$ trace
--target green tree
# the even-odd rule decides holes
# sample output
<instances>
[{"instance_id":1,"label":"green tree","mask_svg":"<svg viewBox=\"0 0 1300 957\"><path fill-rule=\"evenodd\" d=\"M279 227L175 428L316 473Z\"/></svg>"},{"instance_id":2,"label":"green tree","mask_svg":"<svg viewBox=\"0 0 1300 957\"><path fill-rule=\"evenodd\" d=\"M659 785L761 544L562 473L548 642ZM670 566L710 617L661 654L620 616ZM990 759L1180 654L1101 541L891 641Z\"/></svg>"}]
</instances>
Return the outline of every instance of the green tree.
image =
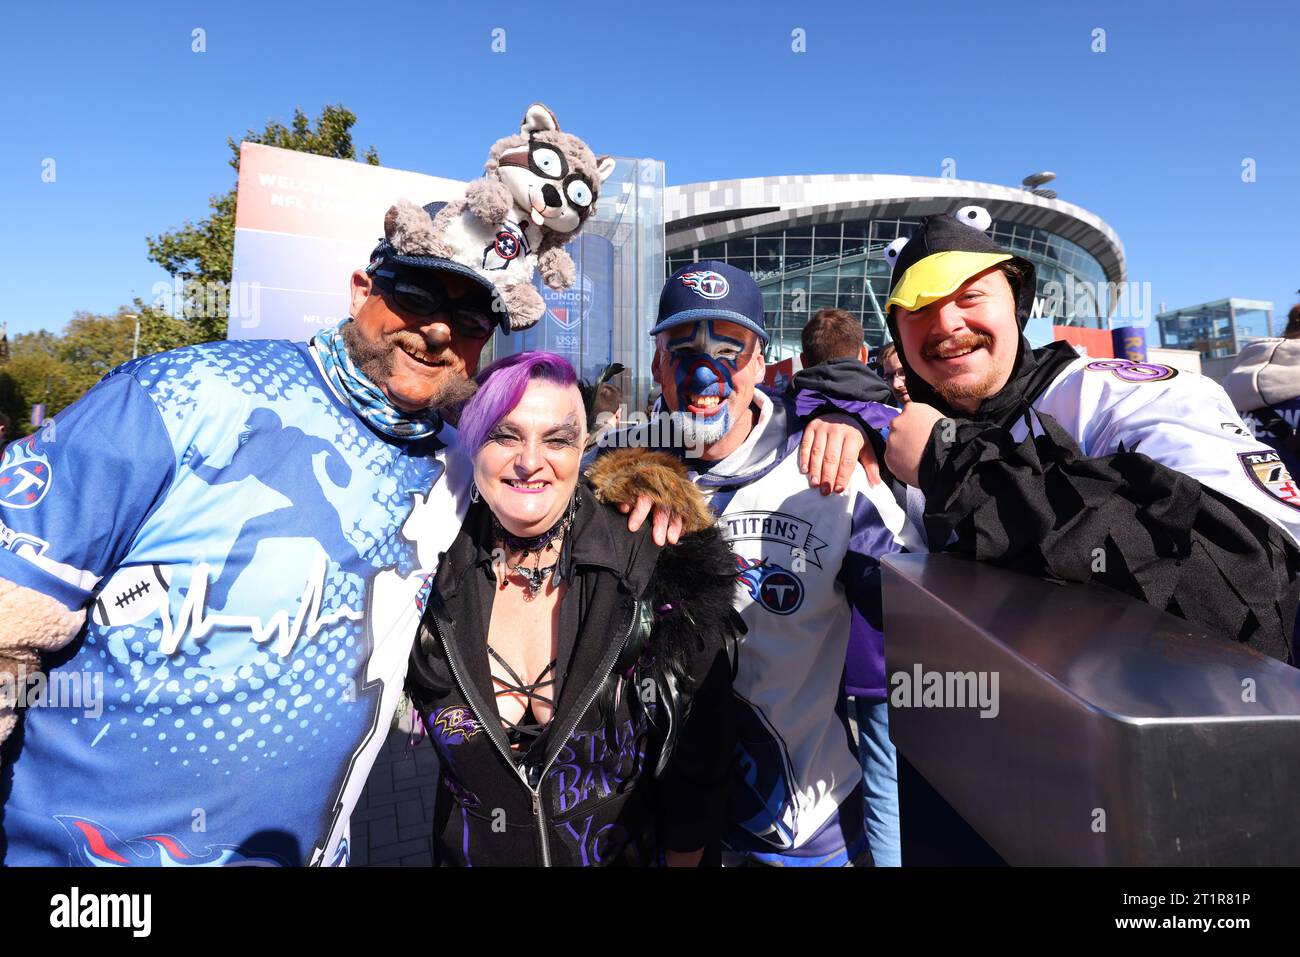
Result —
<instances>
[{"instance_id":1,"label":"green tree","mask_svg":"<svg viewBox=\"0 0 1300 957\"><path fill-rule=\"evenodd\" d=\"M154 309L136 300L133 310L123 306L110 316L78 311L60 336L44 330L16 335L9 358L0 368L0 409L15 422L15 434L32 431L30 424L31 405L43 402L47 404L47 416L53 416L82 395L112 369L132 358L136 349L135 336L137 314L140 328L139 355L146 355L192 342L196 331L191 324Z\"/></svg>"},{"instance_id":2,"label":"green tree","mask_svg":"<svg viewBox=\"0 0 1300 957\"><path fill-rule=\"evenodd\" d=\"M47 415L51 415L75 401L86 389L85 376L58 356L58 338L44 330L38 332L18 334L12 341L10 357L0 369L0 409L10 417L13 423L12 436L34 432L30 422L32 405L43 402L47 404Z\"/></svg>"},{"instance_id":3,"label":"green tree","mask_svg":"<svg viewBox=\"0 0 1300 957\"><path fill-rule=\"evenodd\" d=\"M211 341L204 328L196 322L177 317L153 304L147 304L137 296L130 311L140 316L140 333L138 355L144 356L188 345ZM224 338L224 328L217 338Z\"/></svg>"},{"instance_id":4,"label":"green tree","mask_svg":"<svg viewBox=\"0 0 1300 957\"><path fill-rule=\"evenodd\" d=\"M68 366L76 382L82 385L83 392L117 366L131 359L133 354L135 319L121 308L116 315L104 316L78 311L69 323L58 343L57 357Z\"/></svg>"},{"instance_id":5,"label":"green tree","mask_svg":"<svg viewBox=\"0 0 1300 957\"><path fill-rule=\"evenodd\" d=\"M195 223L187 220L182 226L147 240L150 259L184 284L184 306L180 317L193 325L193 341L209 341L225 338L228 318L228 288L231 280L237 188L232 186L227 192L209 197L210 216ZM261 133L249 130L240 140L340 159L357 159L350 128L356 123L356 115L340 104L325 106L313 125L300 109L296 109L290 126L271 120ZM227 142L232 154L229 164L239 170L240 142L230 137ZM379 165L379 157L372 145L360 157L369 165ZM214 289L221 291L217 297L212 295Z\"/></svg>"}]
</instances>

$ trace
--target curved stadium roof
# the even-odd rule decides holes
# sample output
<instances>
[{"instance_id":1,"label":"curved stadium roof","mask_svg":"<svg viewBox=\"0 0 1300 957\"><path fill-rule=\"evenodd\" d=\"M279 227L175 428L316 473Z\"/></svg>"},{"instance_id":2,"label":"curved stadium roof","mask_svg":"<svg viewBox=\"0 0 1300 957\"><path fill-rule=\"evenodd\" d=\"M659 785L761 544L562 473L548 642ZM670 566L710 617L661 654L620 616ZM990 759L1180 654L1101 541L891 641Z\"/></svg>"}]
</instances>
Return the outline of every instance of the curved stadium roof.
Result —
<instances>
[{"instance_id":1,"label":"curved stadium roof","mask_svg":"<svg viewBox=\"0 0 1300 957\"><path fill-rule=\"evenodd\" d=\"M745 234L848 219L897 218L914 219L931 214L949 212L968 202L986 207L993 218L1041 228L1078 244L1098 260L1109 282L1123 282L1126 278L1124 248L1117 234L1101 217L1071 203L1039 196L1021 188L947 178L874 174L830 174L822 175L764 177L666 186L664 199L666 246L668 253Z\"/></svg>"}]
</instances>

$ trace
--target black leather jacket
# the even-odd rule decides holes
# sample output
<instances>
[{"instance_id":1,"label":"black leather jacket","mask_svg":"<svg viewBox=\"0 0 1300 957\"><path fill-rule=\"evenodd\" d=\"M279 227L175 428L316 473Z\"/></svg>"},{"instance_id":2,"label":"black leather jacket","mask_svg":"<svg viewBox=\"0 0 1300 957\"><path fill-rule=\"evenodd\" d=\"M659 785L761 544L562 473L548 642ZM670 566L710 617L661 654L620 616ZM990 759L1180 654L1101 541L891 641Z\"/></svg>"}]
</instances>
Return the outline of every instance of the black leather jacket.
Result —
<instances>
[{"instance_id":1,"label":"black leather jacket","mask_svg":"<svg viewBox=\"0 0 1300 957\"><path fill-rule=\"evenodd\" d=\"M561 604L555 715L520 763L509 748L493 698L486 642L493 592L491 513L482 502L471 508L461 532L440 564L409 665L408 691L441 758L433 840L435 862L444 865L564 865L655 864L665 849L688 851L717 843L724 824L725 785L732 745L728 706L732 673L727 639L733 633L734 559L717 529L710 527L660 551L651 541L648 522L637 534L628 533L624 515L602 506L585 485L579 487L580 505L559 560L569 586Z\"/></svg>"}]
</instances>

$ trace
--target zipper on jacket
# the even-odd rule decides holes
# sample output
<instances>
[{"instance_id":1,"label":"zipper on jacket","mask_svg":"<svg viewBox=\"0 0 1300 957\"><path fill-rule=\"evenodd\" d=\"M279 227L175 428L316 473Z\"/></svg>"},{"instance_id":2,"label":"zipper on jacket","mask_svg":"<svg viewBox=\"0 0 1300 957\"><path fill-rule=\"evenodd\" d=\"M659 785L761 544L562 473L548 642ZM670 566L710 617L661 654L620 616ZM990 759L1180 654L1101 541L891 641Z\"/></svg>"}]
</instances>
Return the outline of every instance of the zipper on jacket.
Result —
<instances>
[{"instance_id":1,"label":"zipper on jacket","mask_svg":"<svg viewBox=\"0 0 1300 957\"><path fill-rule=\"evenodd\" d=\"M532 809L538 833L542 867L551 867L549 847L549 841L546 829L546 819L541 797L541 785L542 777L538 777L536 786L528 782L530 792Z\"/></svg>"},{"instance_id":2,"label":"zipper on jacket","mask_svg":"<svg viewBox=\"0 0 1300 957\"><path fill-rule=\"evenodd\" d=\"M435 610L431 609L431 617L439 639L443 645L449 666L471 711L488 732L488 736L502 756L516 771L519 778L530 793L533 814L536 819L540 848L541 866L550 868L551 862L545 812L541 796L542 784L562 749L557 746L533 782L523 765L516 763L509 749L502 747L494 733L500 726L498 721L495 728L491 728L474 707L472 699L456 665L454 651L442 632L442 621ZM609 670L617 660L639 621L640 601L634 599L628 630L613 652L608 664L598 670L606 676L595 683L592 691L582 704L564 737L566 741L579 724L598 696ZM531 769L535 770L538 766L532 764Z\"/></svg>"},{"instance_id":3,"label":"zipper on jacket","mask_svg":"<svg viewBox=\"0 0 1300 957\"><path fill-rule=\"evenodd\" d=\"M613 651L612 657L596 672L605 676L594 684L593 689L570 722L570 726L564 736L565 743L585 716L599 694L600 690L608 676L609 670L617 660L639 621L640 601L634 599L628 630ZM560 747L555 748L536 779L536 787L529 786L533 797L533 807L538 819L539 836L541 837L543 866L550 867L549 841L545 826L545 814L541 799L541 786L562 749L562 742Z\"/></svg>"}]
</instances>

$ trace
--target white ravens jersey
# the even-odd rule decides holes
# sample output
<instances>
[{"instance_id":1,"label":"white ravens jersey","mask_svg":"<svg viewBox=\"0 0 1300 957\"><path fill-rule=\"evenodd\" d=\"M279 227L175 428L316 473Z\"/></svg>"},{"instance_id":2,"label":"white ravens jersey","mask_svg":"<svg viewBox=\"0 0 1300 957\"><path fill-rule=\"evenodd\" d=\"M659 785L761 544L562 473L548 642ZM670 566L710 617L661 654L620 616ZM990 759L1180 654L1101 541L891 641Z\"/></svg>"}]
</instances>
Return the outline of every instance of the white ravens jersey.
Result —
<instances>
[{"instance_id":1,"label":"white ravens jersey","mask_svg":"<svg viewBox=\"0 0 1300 957\"><path fill-rule=\"evenodd\" d=\"M1154 461L1182 473L1271 519L1300 544L1300 490L1277 452L1253 437L1222 387L1209 378L1156 363L1082 357L1069 364L1032 404L1033 410L1051 415L1078 443L1084 455L1099 458L1123 450L1142 453ZM1016 441L1024 440L1028 427L1022 419L1011 431Z\"/></svg>"}]
</instances>

